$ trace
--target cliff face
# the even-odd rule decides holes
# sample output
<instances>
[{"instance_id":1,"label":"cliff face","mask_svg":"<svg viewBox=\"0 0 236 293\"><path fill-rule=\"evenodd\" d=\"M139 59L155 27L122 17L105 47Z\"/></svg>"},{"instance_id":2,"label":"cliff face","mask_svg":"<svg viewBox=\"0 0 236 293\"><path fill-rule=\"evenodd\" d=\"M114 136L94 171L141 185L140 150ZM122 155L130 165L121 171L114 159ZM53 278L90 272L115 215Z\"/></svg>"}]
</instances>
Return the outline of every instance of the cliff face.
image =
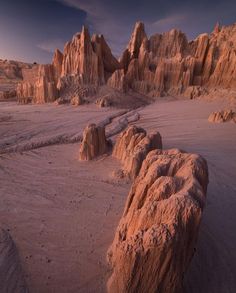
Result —
<instances>
[{"instance_id":1,"label":"cliff face","mask_svg":"<svg viewBox=\"0 0 236 293\"><path fill-rule=\"evenodd\" d=\"M202 34L194 40L189 42L185 34L178 30L174 29L169 32L161 34L156 34L148 38L145 32L143 23L138 22L135 26L130 41L119 62L112 54L110 49L102 35L95 35L91 38L87 29L83 28L81 33L76 34L71 41L66 44L63 53L56 49L52 65L41 65L37 73L36 82L32 82L26 77L19 89L18 96L22 99L30 94L33 100L40 103L55 100L59 95L68 99L86 90L87 96L96 94L100 86L106 85L123 93L131 91L152 97L168 95L185 95L191 98L204 94L213 89L227 89L236 90L236 24L221 28L218 24L211 34Z\"/></svg>"},{"instance_id":2,"label":"cliff face","mask_svg":"<svg viewBox=\"0 0 236 293\"><path fill-rule=\"evenodd\" d=\"M218 24L211 34L202 34L193 41L189 42L184 34L180 31L174 29L167 33L161 34L155 34L148 39L145 33L143 23L137 23L131 38L130 42L121 59L121 63L125 72L123 79L125 79L129 88L135 91L149 96L178 95L185 93L191 97L202 94L203 91L199 87L205 88L209 90L213 88L225 88L236 89L236 76L235 72L236 54L236 25L220 28ZM116 71L111 78L114 81L117 76ZM117 82L109 81L110 85L116 86Z\"/></svg>"}]
</instances>

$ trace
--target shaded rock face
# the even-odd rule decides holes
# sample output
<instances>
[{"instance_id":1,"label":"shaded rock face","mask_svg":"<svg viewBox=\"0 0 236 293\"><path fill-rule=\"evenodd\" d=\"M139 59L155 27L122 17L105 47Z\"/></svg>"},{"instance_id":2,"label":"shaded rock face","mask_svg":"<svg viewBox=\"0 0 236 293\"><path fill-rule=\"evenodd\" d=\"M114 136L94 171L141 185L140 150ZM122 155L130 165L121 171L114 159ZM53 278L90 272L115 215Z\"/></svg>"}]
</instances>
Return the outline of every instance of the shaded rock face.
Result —
<instances>
[{"instance_id":1,"label":"shaded rock face","mask_svg":"<svg viewBox=\"0 0 236 293\"><path fill-rule=\"evenodd\" d=\"M134 179L138 174L140 170L143 161L147 155L151 150L158 149L162 149L162 141L161 136L158 132L149 134L148 135L144 129L133 126L129 126L126 130L119 135L115 144L113 152L113 156L120 160L123 164L124 170L130 178Z\"/></svg>"},{"instance_id":2,"label":"shaded rock face","mask_svg":"<svg viewBox=\"0 0 236 293\"><path fill-rule=\"evenodd\" d=\"M80 147L79 154L79 160L84 161L92 160L93 159L99 156L104 154L108 151L109 145L108 141L106 139L105 132L105 128L100 126L96 126L95 124L89 124L85 129L83 133L83 139Z\"/></svg>"},{"instance_id":3,"label":"shaded rock face","mask_svg":"<svg viewBox=\"0 0 236 293\"><path fill-rule=\"evenodd\" d=\"M17 250L13 241L8 233L4 230L0 230L0 289L1 293L26 293L28 292L22 271L18 255Z\"/></svg>"},{"instance_id":4,"label":"shaded rock face","mask_svg":"<svg viewBox=\"0 0 236 293\"><path fill-rule=\"evenodd\" d=\"M232 121L232 122L236 123L236 112L235 112L232 110L221 110L223 111L215 112L211 113L208 119L209 122L221 123L226 122Z\"/></svg>"},{"instance_id":5,"label":"shaded rock face","mask_svg":"<svg viewBox=\"0 0 236 293\"><path fill-rule=\"evenodd\" d=\"M143 163L138 176L134 181L127 199L123 215L116 231L113 243L108 253L108 260L112 269L112 274L107 284L108 292L123 292L148 293L161 292L165 293L182 292L182 283L183 277L193 255L205 200L208 181L208 171L206 161L200 156L181 152L177 150L152 150L147 156Z\"/></svg>"}]
</instances>

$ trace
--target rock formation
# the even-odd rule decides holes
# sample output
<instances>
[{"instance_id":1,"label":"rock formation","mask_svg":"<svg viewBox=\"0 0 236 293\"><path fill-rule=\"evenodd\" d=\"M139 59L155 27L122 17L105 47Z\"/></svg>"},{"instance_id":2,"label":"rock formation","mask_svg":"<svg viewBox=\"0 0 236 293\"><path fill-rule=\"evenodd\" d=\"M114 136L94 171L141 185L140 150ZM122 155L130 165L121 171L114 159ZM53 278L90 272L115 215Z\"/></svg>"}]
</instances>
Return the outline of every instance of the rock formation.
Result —
<instances>
[{"instance_id":1,"label":"rock formation","mask_svg":"<svg viewBox=\"0 0 236 293\"><path fill-rule=\"evenodd\" d=\"M232 121L232 122L236 123L236 112L235 112L232 110L221 110L223 111L215 112L211 113L208 119L209 122L214 122L219 123Z\"/></svg>"},{"instance_id":2,"label":"rock formation","mask_svg":"<svg viewBox=\"0 0 236 293\"><path fill-rule=\"evenodd\" d=\"M41 103L53 101L61 96L69 100L79 93L83 98L84 97L96 94L98 87L105 84L114 71L120 67L120 65L116 58L112 55L111 51L102 35L93 35L91 39L87 28L83 27L82 32L76 34L70 42L66 43L63 54L58 50L56 50L51 65L40 65L32 74L36 77L33 79L25 76L23 83L18 88L18 96L21 101L25 97L32 96L32 101L36 103ZM80 94L83 91L83 95Z\"/></svg>"},{"instance_id":3,"label":"rock formation","mask_svg":"<svg viewBox=\"0 0 236 293\"><path fill-rule=\"evenodd\" d=\"M183 277L193 255L205 200L208 181L207 162L200 156L186 153L176 150L152 150L147 156L143 163L138 176L134 181L127 199L123 215L116 231L113 243L108 253L108 259L112 269L112 274L107 284L108 292L116 293L120 292L151 293L157 292L164 293L182 292L182 285Z\"/></svg>"},{"instance_id":4,"label":"rock formation","mask_svg":"<svg viewBox=\"0 0 236 293\"><path fill-rule=\"evenodd\" d=\"M52 65L42 65L38 70L36 79L32 81L25 75L23 85L19 86L18 96L22 99L31 95L34 102L43 102L52 101L60 96L69 100L80 91L84 91L85 97L98 94L100 86L106 85L111 89L117 90L122 93L134 92L151 97L170 95L174 96L183 95L192 98L207 94L211 91L217 89L227 89L236 90L236 57L235 53L236 47L236 24L224 27L217 25L211 34L201 34L194 40L189 42L185 34L179 30L174 29L169 32L161 34L155 34L149 37L145 34L144 23L138 22L135 26L130 41L119 62L112 54L110 49L102 35L93 35L91 38L88 31L84 26L81 33L77 33L70 42L66 43L63 53L56 49L53 59Z\"/></svg>"},{"instance_id":5,"label":"rock formation","mask_svg":"<svg viewBox=\"0 0 236 293\"><path fill-rule=\"evenodd\" d=\"M120 160L123 164L124 170L131 179L136 178L140 170L143 161L147 155L151 150L158 149L162 149L162 140L159 132L149 134L148 135L144 129L133 126L129 126L126 130L119 135L115 144L113 152L113 156Z\"/></svg>"},{"instance_id":6,"label":"rock formation","mask_svg":"<svg viewBox=\"0 0 236 293\"><path fill-rule=\"evenodd\" d=\"M15 97L16 97L16 92L17 84L22 81L23 77L22 74L22 70L29 68L32 68L32 65L30 64L25 63L16 61L8 60L4 60L0 59L0 99L9 99Z\"/></svg>"},{"instance_id":7,"label":"rock formation","mask_svg":"<svg viewBox=\"0 0 236 293\"><path fill-rule=\"evenodd\" d=\"M235 67L236 59L235 51L236 45L236 25L221 28L219 25L215 28L212 34L202 34L193 41L189 42L186 37L181 31L174 29L167 33L161 34L155 34L148 39L145 33L143 23L137 23L131 38L130 42L121 59L121 63L125 74L121 77L127 83L129 88L140 93L151 96L174 95L186 94L187 96L192 90L191 99L205 93L213 88L231 88L236 89ZM118 73L113 72L113 81L108 83L112 86L120 90L121 86L117 80Z\"/></svg>"},{"instance_id":8,"label":"rock formation","mask_svg":"<svg viewBox=\"0 0 236 293\"><path fill-rule=\"evenodd\" d=\"M101 126L97 126L94 124L89 124L85 129L83 133L83 139L80 147L79 154L79 160L86 161L91 160L107 152L109 147L109 143L106 139L105 132L105 128Z\"/></svg>"},{"instance_id":9,"label":"rock formation","mask_svg":"<svg viewBox=\"0 0 236 293\"><path fill-rule=\"evenodd\" d=\"M0 289L1 293L26 293L28 292L22 271L17 250L13 241L8 233L4 230L0 230Z\"/></svg>"}]
</instances>

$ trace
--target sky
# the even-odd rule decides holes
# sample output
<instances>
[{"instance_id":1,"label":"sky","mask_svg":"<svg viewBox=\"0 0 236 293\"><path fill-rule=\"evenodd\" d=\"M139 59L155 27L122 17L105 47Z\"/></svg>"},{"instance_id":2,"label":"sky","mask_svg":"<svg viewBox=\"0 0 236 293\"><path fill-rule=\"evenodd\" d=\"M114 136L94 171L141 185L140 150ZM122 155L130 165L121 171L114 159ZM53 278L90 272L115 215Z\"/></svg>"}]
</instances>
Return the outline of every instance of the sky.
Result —
<instances>
[{"instance_id":1,"label":"sky","mask_svg":"<svg viewBox=\"0 0 236 293\"><path fill-rule=\"evenodd\" d=\"M50 63L52 58L53 52L56 48L63 50L65 42L69 41L75 33L81 31L82 26L85 25L89 27L91 34L96 33L103 34L111 48L114 55L118 57L127 45L135 23L137 21L143 21L148 35L169 30L176 27L186 33L189 39L195 38L198 34L206 32L211 32L218 21L223 25L228 25L236 22L236 0L133 0L0 0L0 58L29 62L46 63Z\"/></svg>"}]
</instances>

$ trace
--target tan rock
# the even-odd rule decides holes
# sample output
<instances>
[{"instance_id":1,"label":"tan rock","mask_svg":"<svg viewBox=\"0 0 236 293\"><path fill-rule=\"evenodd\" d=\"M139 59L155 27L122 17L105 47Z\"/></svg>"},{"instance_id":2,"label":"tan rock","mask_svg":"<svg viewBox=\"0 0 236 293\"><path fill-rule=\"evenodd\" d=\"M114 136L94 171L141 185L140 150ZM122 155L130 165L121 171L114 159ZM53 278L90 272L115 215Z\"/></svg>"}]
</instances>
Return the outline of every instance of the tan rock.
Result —
<instances>
[{"instance_id":1,"label":"tan rock","mask_svg":"<svg viewBox=\"0 0 236 293\"><path fill-rule=\"evenodd\" d=\"M27 293L28 291L24 278L17 250L15 245L10 235L4 230L0 230L0 289L1 293Z\"/></svg>"},{"instance_id":2,"label":"tan rock","mask_svg":"<svg viewBox=\"0 0 236 293\"><path fill-rule=\"evenodd\" d=\"M181 152L177 150L152 150L147 156L143 163L138 176L134 181L127 199L123 215L116 231L113 243L108 253L108 259L113 272L107 284L108 292L116 293L120 292L147 293L161 292L165 293L182 292L182 283L184 274L193 256L203 209L205 203L208 180L208 173L206 161L200 156Z\"/></svg>"},{"instance_id":3,"label":"tan rock","mask_svg":"<svg viewBox=\"0 0 236 293\"><path fill-rule=\"evenodd\" d=\"M123 164L124 169L128 176L133 179L137 176L141 167L143 161L147 155L151 150L158 149L162 149L162 140L159 132L149 134L148 135L144 129L133 126L129 126L126 130L119 135L115 144L113 151L113 156L120 160Z\"/></svg>"},{"instance_id":4,"label":"tan rock","mask_svg":"<svg viewBox=\"0 0 236 293\"><path fill-rule=\"evenodd\" d=\"M209 122L213 122L218 123L227 122L231 121L236 123L236 112L235 112L232 110L221 110L223 111L215 112L211 113L208 119Z\"/></svg>"},{"instance_id":5,"label":"tan rock","mask_svg":"<svg viewBox=\"0 0 236 293\"><path fill-rule=\"evenodd\" d=\"M71 101L71 105L77 106L85 104L84 103L84 99L79 95L75 95L77 96L72 97Z\"/></svg>"},{"instance_id":6,"label":"tan rock","mask_svg":"<svg viewBox=\"0 0 236 293\"><path fill-rule=\"evenodd\" d=\"M92 160L93 159L101 155L105 154L108 150L109 144L107 140L106 139L105 132L105 128L100 126L96 126L95 124L89 124L85 129L83 133L83 139L80 147L79 154L79 160L84 161Z\"/></svg>"}]
</instances>

